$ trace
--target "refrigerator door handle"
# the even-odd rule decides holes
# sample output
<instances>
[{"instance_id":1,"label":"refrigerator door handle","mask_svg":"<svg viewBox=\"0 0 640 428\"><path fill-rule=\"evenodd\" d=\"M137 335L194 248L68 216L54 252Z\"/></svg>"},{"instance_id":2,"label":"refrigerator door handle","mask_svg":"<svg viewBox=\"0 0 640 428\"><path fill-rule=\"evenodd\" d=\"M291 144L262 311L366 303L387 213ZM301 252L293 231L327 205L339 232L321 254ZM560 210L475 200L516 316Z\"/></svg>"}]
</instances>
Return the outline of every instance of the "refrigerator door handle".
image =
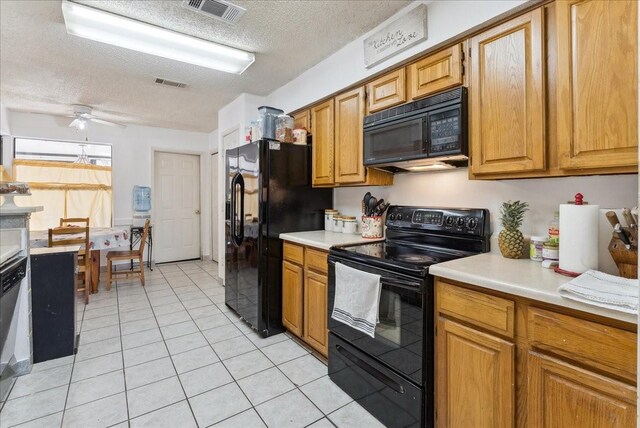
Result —
<instances>
[{"instance_id":1,"label":"refrigerator door handle","mask_svg":"<svg viewBox=\"0 0 640 428\"><path fill-rule=\"evenodd\" d=\"M237 184L241 185L240 186L240 231L236 230L236 234L235 239L237 239L237 244L239 247L244 239L244 227L245 217L244 206L245 184L244 179L242 175L238 174Z\"/></svg>"},{"instance_id":2,"label":"refrigerator door handle","mask_svg":"<svg viewBox=\"0 0 640 428\"><path fill-rule=\"evenodd\" d=\"M240 244L237 240L236 236L237 222L237 214L236 210L237 204L236 191L238 182L238 178L242 176L237 172L232 179L231 183L230 208L230 226L231 240L235 246L239 246Z\"/></svg>"}]
</instances>

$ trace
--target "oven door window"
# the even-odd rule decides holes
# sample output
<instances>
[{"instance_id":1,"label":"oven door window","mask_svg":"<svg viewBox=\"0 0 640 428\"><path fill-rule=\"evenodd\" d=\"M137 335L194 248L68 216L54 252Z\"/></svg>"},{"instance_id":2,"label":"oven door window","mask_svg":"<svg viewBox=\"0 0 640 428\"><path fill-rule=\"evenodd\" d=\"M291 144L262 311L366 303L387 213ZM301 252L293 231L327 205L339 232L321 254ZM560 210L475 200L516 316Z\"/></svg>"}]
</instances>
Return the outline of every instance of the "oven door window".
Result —
<instances>
[{"instance_id":1,"label":"oven door window","mask_svg":"<svg viewBox=\"0 0 640 428\"><path fill-rule=\"evenodd\" d=\"M383 279L379 307L378 317L379 321L375 330L375 339L335 320L330 319L330 331L344 338L363 351L414 380L418 384L422 383L422 361L424 329L423 304L424 295L417 290L391 285ZM333 296L331 296L330 306L333 306Z\"/></svg>"},{"instance_id":2,"label":"oven door window","mask_svg":"<svg viewBox=\"0 0 640 428\"><path fill-rule=\"evenodd\" d=\"M393 124L385 124L366 129L364 132L365 164L373 164L412 158L424 156L427 152L427 146L426 139L424 135L424 125L425 121L424 117L420 117Z\"/></svg>"}]
</instances>

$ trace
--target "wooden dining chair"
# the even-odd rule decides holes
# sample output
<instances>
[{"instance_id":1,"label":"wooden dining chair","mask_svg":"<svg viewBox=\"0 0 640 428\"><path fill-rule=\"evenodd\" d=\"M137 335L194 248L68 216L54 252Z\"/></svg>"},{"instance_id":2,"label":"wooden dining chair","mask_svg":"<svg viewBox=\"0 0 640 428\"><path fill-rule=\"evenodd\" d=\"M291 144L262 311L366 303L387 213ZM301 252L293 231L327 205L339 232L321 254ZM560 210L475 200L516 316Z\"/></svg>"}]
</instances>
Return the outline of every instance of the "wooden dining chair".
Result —
<instances>
[{"instance_id":1,"label":"wooden dining chair","mask_svg":"<svg viewBox=\"0 0 640 428\"><path fill-rule=\"evenodd\" d=\"M143 232L138 249L129 251L109 251L107 254L107 290L110 290L112 279L118 275L123 275L127 276L132 275L138 275L143 288L145 284L144 273L143 255L146 242L149 234L150 220L145 221ZM113 261L121 260L134 261L138 259L138 270L130 269L119 271L113 271Z\"/></svg>"},{"instance_id":2,"label":"wooden dining chair","mask_svg":"<svg viewBox=\"0 0 640 428\"><path fill-rule=\"evenodd\" d=\"M77 227L77 225L82 225L82 227L88 227L90 222L90 218L89 217L85 218L60 218L59 227ZM79 263L84 261L84 257L90 257L90 254L86 254L85 248L82 248L78 254L80 256Z\"/></svg>"},{"instance_id":3,"label":"wooden dining chair","mask_svg":"<svg viewBox=\"0 0 640 428\"><path fill-rule=\"evenodd\" d=\"M48 230L48 243L50 247L73 245L79 245L84 246L82 249L86 255L89 250L90 243L89 236L89 229L88 225L84 227L61 227L53 228ZM84 292L85 299L85 304L89 304L89 295L91 291L91 277L90 258L85 255L82 259L78 254L78 271L76 277L76 290ZM75 235L82 235L79 237Z\"/></svg>"}]
</instances>

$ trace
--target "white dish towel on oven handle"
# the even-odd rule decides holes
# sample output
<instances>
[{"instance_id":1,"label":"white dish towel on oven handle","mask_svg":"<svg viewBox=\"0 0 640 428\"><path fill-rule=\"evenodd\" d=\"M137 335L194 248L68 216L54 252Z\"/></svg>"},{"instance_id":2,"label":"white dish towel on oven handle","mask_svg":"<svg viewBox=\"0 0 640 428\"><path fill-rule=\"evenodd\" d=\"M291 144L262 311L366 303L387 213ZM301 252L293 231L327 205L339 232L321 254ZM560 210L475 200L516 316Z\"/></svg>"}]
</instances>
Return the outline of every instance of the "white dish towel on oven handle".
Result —
<instances>
[{"instance_id":1,"label":"white dish towel on oven handle","mask_svg":"<svg viewBox=\"0 0 640 428\"><path fill-rule=\"evenodd\" d=\"M345 324L374 338L376 324L378 323L378 314L381 291L381 276L354 269L341 263L335 262L335 292L334 305L331 317Z\"/></svg>"}]
</instances>

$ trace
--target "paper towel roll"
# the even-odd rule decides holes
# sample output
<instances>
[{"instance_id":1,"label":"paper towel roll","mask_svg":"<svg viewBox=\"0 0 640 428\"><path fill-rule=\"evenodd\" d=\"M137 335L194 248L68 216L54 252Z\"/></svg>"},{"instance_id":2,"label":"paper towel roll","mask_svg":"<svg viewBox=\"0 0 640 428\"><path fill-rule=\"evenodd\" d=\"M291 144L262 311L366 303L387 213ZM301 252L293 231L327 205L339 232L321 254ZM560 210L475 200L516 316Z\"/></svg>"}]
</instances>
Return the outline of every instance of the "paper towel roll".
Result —
<instances>
[{"instance_id":1,"label":"paper towel roll","mask_svg":"<svg viewBox=\"0 0 640 428\"><path fill-rule=\"evenodd\" d=\"M559 263L560 269L572 272L582 273L590 269L598 269L598 245L599 205L583 205L561 204L559 224L560 234Z\"/></svg>"}]
</instances>

